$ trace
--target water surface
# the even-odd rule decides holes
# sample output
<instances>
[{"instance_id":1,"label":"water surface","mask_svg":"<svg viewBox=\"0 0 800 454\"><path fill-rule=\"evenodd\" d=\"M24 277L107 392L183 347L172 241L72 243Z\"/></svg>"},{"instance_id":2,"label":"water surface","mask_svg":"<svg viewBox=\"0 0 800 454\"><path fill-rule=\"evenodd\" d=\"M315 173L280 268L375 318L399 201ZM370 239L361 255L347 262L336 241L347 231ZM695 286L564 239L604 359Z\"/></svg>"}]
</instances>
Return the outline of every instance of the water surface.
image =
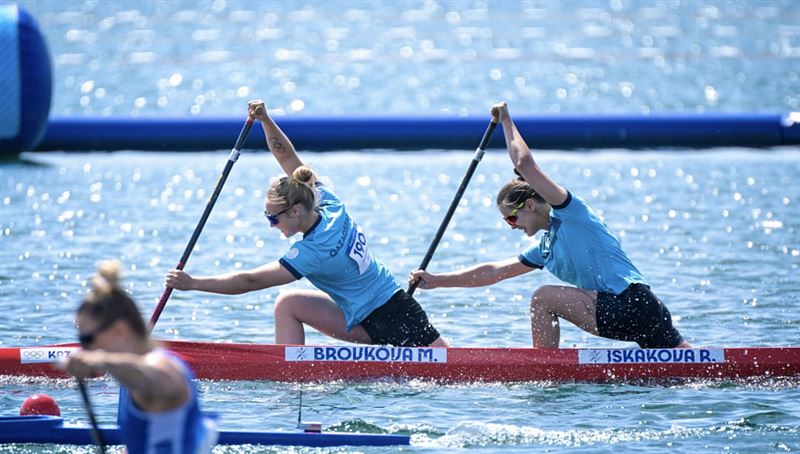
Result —
<instances>
[{"instance_id":1,"label":"water surface","mask_svg":"<svg viewBox=\"0 0 800 454\"><path fill-rule=\"evenodd\" d=\"M594 207L622 240L623 246L674 314L676 325L692 344L708 346L767 346L800 345L797 274L800 267L798 162L796 150L749 151L729 149L698 153L689 151L580 153L544 152L537 154L548 174ZM537 450L606 452L641 449L776 451L800 448L797 380L758 380L744 383L574 384L538 383L440 386L422 382L339 383L304 386L304 419L321 421L326 429L412 434L414 453L459 448L488 452ZM226 152L185 154L124 152L108 154L32 154L23 162L3 164L0 308L3 346L42 345L74 338L73 312L98 261L117 257L125 263L125 283L148 317L162 291L163 275L177 262L227 158ZM367 232L371 251L401 278L419 264L472 157L472 152L427 151L397 154L388 152L307 154L307 162L329 181ZM255 267L280 257L291 245L262 218L264 189L279 168L266 153L246 152L237 162L186 269L200 275ZM488 288L421 291L418 298L441 333L457 346L530 346L528 303L534 288L557 280L544 272L538 271ZM511 174L504 151L490 151L478 168L429 269L441 271L517 255L531 240L507 228L493 204L496 191ZM273 343L272 304L279 291L272 289L240 296L174 292L155 330L158 338ZM299 385L264 382L202 382L205 408L221 413L227 428L291 430L296 420ZM67 419L84 420L77 392L70 382L7 378L0 381L0 406L3 414L13 414L27 395L43 390L56 396ZM91 384L102 421L114 421L116 386L110 379ZM631 346L587 335L567 323L562 325L562 347ZM333 343L309 329L308 343ZM239 448L219 448L220 452L242 452ZM290 286L309 287L305 280Z\"/></svg>"}]
</instances>

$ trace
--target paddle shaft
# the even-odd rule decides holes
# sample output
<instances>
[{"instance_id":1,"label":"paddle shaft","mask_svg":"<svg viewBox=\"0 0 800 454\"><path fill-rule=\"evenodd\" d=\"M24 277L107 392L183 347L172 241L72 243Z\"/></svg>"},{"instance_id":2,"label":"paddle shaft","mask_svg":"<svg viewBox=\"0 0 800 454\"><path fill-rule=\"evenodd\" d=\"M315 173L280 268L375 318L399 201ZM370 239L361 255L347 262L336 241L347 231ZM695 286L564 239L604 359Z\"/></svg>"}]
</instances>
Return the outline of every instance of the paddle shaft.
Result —
<instances>
[{"instance_id":1,"label":"paddle shaft","mask_svg":"<svg viewBox=\"0 0 800 454\"><path fill-rule=\"evenodd\" d=\"M92 438L97 446L100 453L105 454L106 453L105 444L97 422L93 408L91 404L86 386L82 379L76 378L85 408L90 421Z\"/></svg>"},{"instance_id":2,"label":"paddle shaft","mask_svg":"<svg viewBox=\"0 0 800 454\"><path fill-rule=\"evenodd\" d=\"M298 415L298 419L297 423L298 427L300 427L302 423L301 424L302 418L302 404L303 390L301 386L299 394Z\"/></svg>"},{"instance_id":3,"label":"paddle shaft","mask_svg":"<svg viewBox=\"0 0 800 454\"><path fill-rule=\"evenodd\" d=\"M441 239L458 205L463 194L484 154L487 145L497 125L497 121L493 120L488 126L474 155L466 174L463 178L458 190L447 211L431 244L418 269L425 270L430 262ZM421 281L417 280L408 288L408 294L412 296Z\"/></svg>"},{"instance_id":4,"label":"paddle shaft","mask_svg":"<svg viewBox=\"0 0 800 454\"><path fill-rule=\"evenodd\" d=\"M183 270L213 208L234 164L238 159L241 149L245 142L255 119L248 117L244 124L233 149L225 166L214 190L206 205L205 209L176 267L179 270ZM151 332L158 320L173 290L171 287L166 287L152 315L148 324L148 333Z\"/></svg>"}]
</instances>

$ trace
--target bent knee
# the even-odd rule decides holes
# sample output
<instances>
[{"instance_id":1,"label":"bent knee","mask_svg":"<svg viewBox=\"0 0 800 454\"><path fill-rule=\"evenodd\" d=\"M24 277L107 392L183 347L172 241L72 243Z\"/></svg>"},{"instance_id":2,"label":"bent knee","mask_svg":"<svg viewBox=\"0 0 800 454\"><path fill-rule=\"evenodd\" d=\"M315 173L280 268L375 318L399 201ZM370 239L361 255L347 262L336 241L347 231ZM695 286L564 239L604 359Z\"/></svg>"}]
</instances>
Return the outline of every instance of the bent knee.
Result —
<instances>
[{"instance_id":1,"label":"bent knee","mask_svg":"<svg viewBox=\"0 0 800 454\"><path fill-rule=\"evenodd\" d=\"M280 292L275 301L274 306L274 312L276 315L284 313L291 313L293 308L297 303L302 298L300 294L294 291L283 291L285 292Z\"/></svg>"},{"instance_id":2,"label":"bent knee","mask_svg":"<svg viewBox=\"0 0 800 454\"><path fill-rule=\"evenodd\" d=\"M554 299L557 294L559 287L554 285L545 285L536 289L532 296L531 301L531 306L542 306L546 305Z\"/></svg>"}]
</instances>

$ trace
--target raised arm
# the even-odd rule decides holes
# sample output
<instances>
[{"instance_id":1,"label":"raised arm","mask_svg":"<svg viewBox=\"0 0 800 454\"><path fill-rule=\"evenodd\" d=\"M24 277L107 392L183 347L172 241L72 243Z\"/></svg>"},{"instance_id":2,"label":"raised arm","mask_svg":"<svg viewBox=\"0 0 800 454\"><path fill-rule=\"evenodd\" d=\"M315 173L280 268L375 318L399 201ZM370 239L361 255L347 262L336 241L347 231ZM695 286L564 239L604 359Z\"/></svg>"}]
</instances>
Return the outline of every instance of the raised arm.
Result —
<instances>
[{"instance_id":1,"label":"raised arm","mask_svg":"<svg viewBox=\"0 0 800 454\"><path fill-rule=\"evenodd\" d=\"M249 115L260 121L266 138L269 149L279 164L287 175L291 176L294 170L303 164L296 152L295 148L289 139L269 115L263 100L255 100L248 103ZM260 113L256 113L259 106L261 107Z\"/></svg>"},{"instance_id":2,"label":"raised arm","mask_svg":"<svg viewBox=\"0 0 800 454\"><path fill-rule=\"evenodd\" d=\"M566 201L567 191L548 177L535 161L530 150L510 116L507 105L504 101L492 107L492 116L498 117L503 127L505 139L509 155L513 165L529 185L550 205L560 205Z\"/></svg>"},{"instance_id":3,"label":"raised arm","mask_svg":"<svg viewBox=\"0 0 800 454\"><path fill-rule=\"evenodd\" d=\"M275 261L252 270L229 273L215 276L203 277L193 277L181 270L173 269L166 275L166 286L179 290L193 290L223 294L240 294L286 284L297 280L294 276L278 262Z\"/></svg>"},{"instance_id":4,"label":"raised arm","mask_svg":"<svg viewBox=\"0 0 800 454\"><path fill-rule=\"evenodd\" d=\"M517 256L504 260L482 263L466 269L440 274L433 274L423 270L415 270L409 274L409 286L421 278L420 288L427 289L442 287L479 287L491 285L501 281L527 273L538 268L532 268L520 262Z\"/></svg>"}]
</instances>

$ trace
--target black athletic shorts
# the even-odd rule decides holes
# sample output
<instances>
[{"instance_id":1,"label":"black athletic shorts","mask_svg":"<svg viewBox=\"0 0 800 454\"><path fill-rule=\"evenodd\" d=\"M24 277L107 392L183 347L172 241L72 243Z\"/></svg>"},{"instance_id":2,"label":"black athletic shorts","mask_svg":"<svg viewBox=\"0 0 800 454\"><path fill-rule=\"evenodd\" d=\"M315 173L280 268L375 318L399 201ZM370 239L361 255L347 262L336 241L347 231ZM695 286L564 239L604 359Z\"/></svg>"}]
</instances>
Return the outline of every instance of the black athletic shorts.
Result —
<instances>
[{"instance_id":1,"label":"black athletic shorts","mask_svg":"<svg viewBox=\"0 0 800 454\"><path fill-rule=\"evenodd\" d=\"M644 284L634 283L619 295L603 292L598 293L596 309L596 318L599 335L603 337L618 340L636 342L642 348L674 348L684 340L677 329L673 327L670 312L662 302L653 294L648 286Z\"/></svg>"},{"instance_id":2,"label":"black athletic shorts","mask_svg":"<svg viewBox=\"0 0 800 454\"><path fill-rule=\"evenodd\" d=\"M397 292L382 306L370 313L360 324L368 333L374 344L413 347L428 346L441 336L429 321L425 312L415 299L403 289Z\"/></svg>"}]
</instances>

